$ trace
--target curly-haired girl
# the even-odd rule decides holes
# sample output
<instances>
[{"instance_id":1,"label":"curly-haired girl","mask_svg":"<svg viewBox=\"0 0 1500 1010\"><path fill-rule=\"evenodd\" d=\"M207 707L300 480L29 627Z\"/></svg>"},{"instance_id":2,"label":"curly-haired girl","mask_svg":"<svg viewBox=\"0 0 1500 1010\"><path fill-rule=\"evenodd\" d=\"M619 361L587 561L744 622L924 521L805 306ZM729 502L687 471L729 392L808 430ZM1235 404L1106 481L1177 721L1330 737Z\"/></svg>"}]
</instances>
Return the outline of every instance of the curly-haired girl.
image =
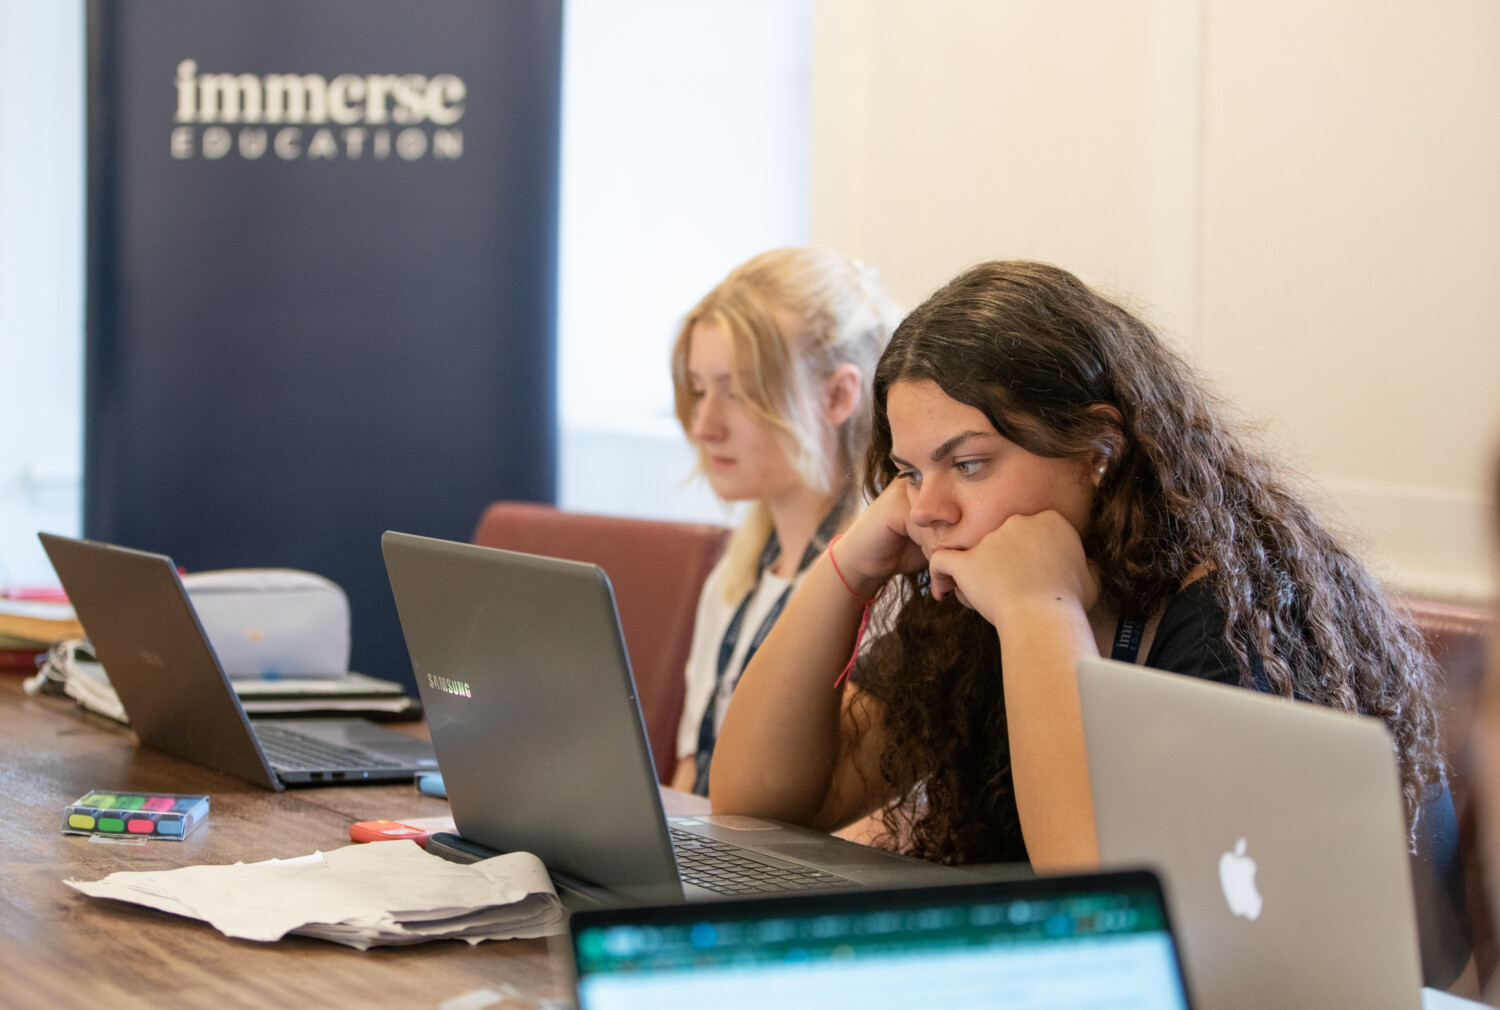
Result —
<instances>
[{"instance_id":1,"label":"curly-haired girl","mask_svg":"<svg viewBox=\"0 0 1500 1010\"><path fill-rule=\"evenodd\" d=\"M1384 718L1396 741L1409 822L1415 823L1428 784L1445 797L1432 696L1434 668L1418 633L1387 600L1377 582L1302 501L1281 469L1246 444L1192 370L1138 319L1059 268L1031 262L993 262L971 269L938 291L901 323L876 370L866 484L873 501L820 559L743 676L720 737L710 790L715 811L755 814L830 829L880 810L891 845L948 864L1026 859L1039 868L1088 867L1098 860L1075 677L1076 660L1102 652L1182 673ZM832 689L849 660L869 599L878 597L874 635L843 691Z\"/></svg>"}]
</instances>

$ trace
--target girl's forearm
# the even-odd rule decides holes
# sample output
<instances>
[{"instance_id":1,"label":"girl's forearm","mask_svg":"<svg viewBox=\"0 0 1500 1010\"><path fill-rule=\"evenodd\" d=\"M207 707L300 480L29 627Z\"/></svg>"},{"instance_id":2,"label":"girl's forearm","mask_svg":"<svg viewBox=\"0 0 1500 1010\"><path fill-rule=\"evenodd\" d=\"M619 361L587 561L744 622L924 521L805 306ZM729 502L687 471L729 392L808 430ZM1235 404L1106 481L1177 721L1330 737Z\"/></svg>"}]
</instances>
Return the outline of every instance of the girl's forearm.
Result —
<instances>
[{"instance_id":1,"label":"girl's forearm","mask_svg":"<svg viewBox=\"0 0 1500 1010\"><path fill-rule=\"evenodd\" d=\"M835 787L843 755L842 693L834 684L849 658L864 607L843 584L826 554L815 563L747 667L736 688L716 745L710 778L710 796L714 812L751 814L825 829L863 811L848 810L852 800Z\"/></svg>"},{"instance_id":2,"label":"girl's forearm","mask_svg":"<svg viewBox=\"0 0 1500 1010\"><path fill-rule=\"evenodd\" d=\"M1098 866L1097 841L1075 669L1080 657L1098 654L1088 619L1076 603L1046 600L1007 615L1000 628L1005 697L1015 795L1022 831L1033 866L1040 871L1087 870Z\"/></svg>"}]
</instances>

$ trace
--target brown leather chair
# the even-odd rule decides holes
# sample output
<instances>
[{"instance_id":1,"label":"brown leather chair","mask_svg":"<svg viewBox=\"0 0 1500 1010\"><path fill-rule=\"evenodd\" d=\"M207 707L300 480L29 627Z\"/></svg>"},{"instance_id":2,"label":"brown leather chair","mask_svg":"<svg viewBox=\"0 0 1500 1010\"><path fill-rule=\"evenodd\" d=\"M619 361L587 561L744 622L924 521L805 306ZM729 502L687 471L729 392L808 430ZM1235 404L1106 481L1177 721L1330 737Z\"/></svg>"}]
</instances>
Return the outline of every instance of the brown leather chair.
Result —
<instances>
[{"instance_id":1,"label":"brown leather chair","mask_svg":"<svg viewBox=\"0 0 1500 1010\"><path fill-rule=\"evenodd\" d=\"M697 600L706 577L722 551L730 531L721 526L562 512L552 506L521 502L497 502L487 507L473 535L474 544L597 564L606 572L612 585L659 781L669 782L676 763L676 735L684 698L684 669L692 637Z\"/></svg>"},{"instance_id":2,"label":"brown leather chair","mask_svg":"<svg viewBox=\"0 0 1500 1010\"><path fill-rule=\"evenodd\" d=\"M1442 670L1443 679L1438 696L1438 710L1444 754L1449 766L1449 781L1457 820L1458 848L1462 863L1443 890L1427 896L1416 879L1420 923L1439 936L1423 935L1424 968L1435 982L1440 982L1452 966L1433 973L1433 962L1446 956L1451 963L1466 956L1466 946L1471 949L1480 989L1494 976L1500 952L1492 922L1486 879L1496 868L1487 864L1478 834L1478 817L1469 758L1471 719L1487 666L1489 642L1495 619L1488 609L1409 598L1403 601ZM1437 908L1446 907L1452 911L1430 916L1422 906L1424 898ZM1477 992L1462 993L1477 998Z\"/></svg>"}]
</instances>

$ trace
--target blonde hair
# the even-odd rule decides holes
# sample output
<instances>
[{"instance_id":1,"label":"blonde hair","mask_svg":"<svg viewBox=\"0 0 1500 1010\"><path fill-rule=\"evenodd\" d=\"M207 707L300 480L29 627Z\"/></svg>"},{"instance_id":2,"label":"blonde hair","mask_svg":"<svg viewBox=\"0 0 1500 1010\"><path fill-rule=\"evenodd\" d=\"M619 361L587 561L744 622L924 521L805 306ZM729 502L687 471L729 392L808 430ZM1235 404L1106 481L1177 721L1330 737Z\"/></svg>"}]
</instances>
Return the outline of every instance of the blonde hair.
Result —
<instances>
[{"instance_id":1,"label":"blonde hair","mask_svg":"<svg viewBox=\"0 0 1500 1010\"><path fill-rule=\"evenodd\" d=\"M861 461L869 438L870 412L865 406L875 365L901 315L898 307L885 291L874 270L833 250L811 247L787 247L761 253L733 270L685 316L671 353L676 414L686 433L691 434L694 400L687 372L691 332L700 321L715 324L727 335L731 346L732 388L749 412L773 432L795 470L809 487L834 494L855 484L854 466ZM770 515L763 502L756 502L728 545L726 596L732 601L747 591L754 579L759 555L771 530ZM836 431L835 458L826 455L820 399L824 380L845 363L858 366L862 379L862 404Z\"/></svg>"}]
</instances>

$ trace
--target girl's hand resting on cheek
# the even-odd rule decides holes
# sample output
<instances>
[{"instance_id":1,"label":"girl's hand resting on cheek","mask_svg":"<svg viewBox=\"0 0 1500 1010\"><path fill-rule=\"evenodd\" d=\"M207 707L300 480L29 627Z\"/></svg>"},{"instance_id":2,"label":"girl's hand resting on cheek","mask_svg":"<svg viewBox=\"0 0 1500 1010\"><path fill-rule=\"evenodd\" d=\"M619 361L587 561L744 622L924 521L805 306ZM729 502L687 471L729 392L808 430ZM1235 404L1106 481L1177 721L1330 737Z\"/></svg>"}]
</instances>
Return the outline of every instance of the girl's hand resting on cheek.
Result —
<instances>
[{"instance_id":1,"label":"girl's hand resting on cheek","mask_svg":"<svg viewBox=\"0 0 1500 1010\"><path fill-rule=\"evenodd\" d=\"M998 626L1005 614L1034 603L1074 602L1086 614L1096 603L1100 585L1092 563L1086 558L1078 532L1059 512L1048 510L1031 516L1012 515L971 549L961 550L936 549L929 562L932 594L940 600L950 592L957 592L959 600Z\"/></svg>"},{"instance_id":2,"label":"girl's hand resting on cheek","mask_svg":"<svg viewBox=\"0 0 1500 1010\"><path fill-rule=\"evenodd\" d=\"M927 565L922 549L907 536L908 501L904 486L893 482L862 512L837 541L837 566L851 589L868 599L874 597L889 578L895 575L918 571Z\"/></svg>"}]
</instances>

